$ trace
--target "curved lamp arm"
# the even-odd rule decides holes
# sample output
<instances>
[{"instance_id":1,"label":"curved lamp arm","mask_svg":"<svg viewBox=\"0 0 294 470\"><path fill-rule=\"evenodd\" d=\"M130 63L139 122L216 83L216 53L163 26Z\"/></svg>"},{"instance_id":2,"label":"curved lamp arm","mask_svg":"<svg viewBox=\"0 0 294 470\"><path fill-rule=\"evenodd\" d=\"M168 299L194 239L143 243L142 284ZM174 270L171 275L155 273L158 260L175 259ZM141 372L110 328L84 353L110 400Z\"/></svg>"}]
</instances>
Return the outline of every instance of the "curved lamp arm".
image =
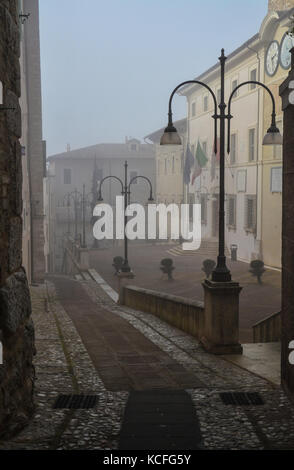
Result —
<instances>
[{"instance_id":1,"label":"curved lamp arm","mask_svg":"<svg viewBox=\"0 0 294 470\"><path fill-rule=\"evenodd\" d=\"M258 81L245 81L238 85L232 92L229 98L228 105L228 128L227 149L227 153L230 153L230 120L231 120L233 116L231 114L231 104L233 96L238 89L243 86L249 84L254 84L259 85L266 89L270 96L272 101L272 119L271 126L268 131L269 132L271 128L276 128L276 119L275 121L276 116L275 103L274 97L271 91L267 86L262 83Z\"/></svg>"},{"instance_id":2,"label":"curved lamp arm","mask_svg":"<svg viewBox=\"0 0 294 470\"><path fill-rule=\"evenodd\" d=\"M130 187L131 185L136 179L141 178L145 180L149 183L150 191L149 201L153 201L152 188L152 184L149 178L145 176L138 175L138 176L133 177L130 181L128 187L128 192L130 192Z\"/></svg>"},{"instance_id":3,"label":"curved lamp arm","mask_svg":"<svg viewBox=\"0 0 294 470\"><path fill-rule=\"evenodd\" d=\"M216 121L217 113L217 101L215 95L210 87L204 83L200 81L194 80L189 80L179 84L173 91L170 96L169 102L168 115L168 128L171 128L175 126L173 126L172 115L172 100L174 96L174 95L179 88L187 84L197 84L202 86L206 88L210 93L213 99L214 103L214 114L213 118L215 119L215 124L214 129L215 135L214 152L217 153L217 119Z\"/></svg>"},{"instance_id":4,"label":"curved lamp arm","mask_svg":"<svg viewBox=\"0 0 294 470\"><path fill-rule=\"evenodd\" d=\"M122 181L119 177L110 175L103 178L100 182L98 193L98 200L101 201L103 200L101 192L102 186L105 180L112 178L115 179L120 182L122 189L122 193L123 195L124 189L123 183Z\"/></svg>"}]
</instances>

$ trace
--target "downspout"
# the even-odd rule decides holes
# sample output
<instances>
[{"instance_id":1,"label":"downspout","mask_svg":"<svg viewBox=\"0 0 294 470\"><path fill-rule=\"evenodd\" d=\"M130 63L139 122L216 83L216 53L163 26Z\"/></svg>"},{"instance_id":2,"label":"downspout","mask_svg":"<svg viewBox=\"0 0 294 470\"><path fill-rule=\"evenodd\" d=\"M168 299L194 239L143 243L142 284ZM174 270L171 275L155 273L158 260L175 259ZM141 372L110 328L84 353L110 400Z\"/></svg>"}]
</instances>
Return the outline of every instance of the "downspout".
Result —
<instances>
[{"instance_id":1,"label":"downspout","mask_svg":"<svg viewBox=\"0 0 294 470\"><path fill-rule=\"evenodd\" d=\"M259 241L258 252L259 250L258 257L262 259L262 245L261 247L262 239L262 196L260 193L260 211L259 208L259 194L258 190L259 174L259 164L260 158L259 160L260 147L259 134L260 136L259 128L260 124L259 120L260 110L260 92L261 90L259 86L257 92L258 93L257 114L257 148L256 171L256 233L255 238L258 243ZM250 50L256 54L258 62L258 74L257 81L260 81L260 60L259 51L247 45L246 47ZM261 184L260 191L262 191L262 172L261 175ZM258 216L258 212L260 212L260 219ZM262 164L262 157L261 162Z\"/></svg>"}]
</instances>

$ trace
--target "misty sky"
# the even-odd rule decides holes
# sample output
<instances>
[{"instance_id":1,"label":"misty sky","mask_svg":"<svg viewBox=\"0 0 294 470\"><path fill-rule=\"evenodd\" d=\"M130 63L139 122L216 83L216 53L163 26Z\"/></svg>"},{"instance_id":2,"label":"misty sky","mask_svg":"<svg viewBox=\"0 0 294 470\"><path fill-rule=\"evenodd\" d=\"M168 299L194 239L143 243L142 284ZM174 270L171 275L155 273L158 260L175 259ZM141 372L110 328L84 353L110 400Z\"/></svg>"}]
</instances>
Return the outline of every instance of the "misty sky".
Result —
<instances>
[{"instance_id":1,"label":"misty sky","mask_svg":"<svg viewBox=\"0 0 294 470\"><path fill-rule=\"evenodd\" d=\"M227 54L258 32L261 22L267 12L267 0L98 0L39 0L40 8L41 56L43 107L43 138L47 140L48 155L65 151L68 142L72 149L104 142L123 142L126 136L141 138L166 124L168 99L173 88L182 81L192 79L216 62L223 46ZM186 107L186 98L175 96L174 119L185 117Z\"/></svg>"}]
</instances>

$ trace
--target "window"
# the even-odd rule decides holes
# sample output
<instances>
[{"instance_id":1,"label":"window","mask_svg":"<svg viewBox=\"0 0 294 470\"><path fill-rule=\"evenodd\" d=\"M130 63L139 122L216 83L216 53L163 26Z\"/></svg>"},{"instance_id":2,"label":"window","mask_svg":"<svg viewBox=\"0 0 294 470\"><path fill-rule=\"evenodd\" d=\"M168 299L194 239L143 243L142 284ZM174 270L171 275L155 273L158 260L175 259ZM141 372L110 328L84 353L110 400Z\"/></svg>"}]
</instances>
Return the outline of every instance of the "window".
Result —
<instances>
[{"instance_id":1,"label":"window","mask_svg":"<svg viewBox=\"0 0 294 470\"><path fill-rule=\"evenodd\" d=\"M232 80L231 92L232 91L233 93L233 91L238 85L238 81L239 80L236 79ZM238 90L234 93L233 98L236 98L238 95Z\"/></svg>"},{"instance_id":2,"label":"window","mask_svg":"<svg viewBox=\"0 0 294 470\"><path fill-rule=\"evenodd\" d=\"M159 160L158 162L158 175L160 175L160 168L161 164L160 166L161 162Z\"/></svg>"},{"instance_id":3,"label":"window","mask_svg":"<svg viewBox=\"0 0 294 470\"><path fill-rule=\"evenodd\" d=\"M191 108L191 114L193 118L196 114L196 104L197 103L193 102Z\"/></svg>"},{"instance_id":4,"label":"window","mask_svg":"<svg viewBox=\"0 0 294 470\"><path fill-rule=\"evenodd\" d=\"M254 232L256 229L256 196L249 195L245 197L245 226L245 230Z\"/></svg>"},{"instance_id":5,"label":"window","mask_svg":"<svg viewBox=\"0 0 294 470\"><path fill-rule=\"evenodd\" d=\"M256 81L257 79L257 70L256 68L250 71L250 81ZM250 90L251 90L255 89L257 85L255 84L250 84Z\"/></svg>"},{"instance_id":6,"label":"window","mask_svg":"<svg viewBox=\"0 0 294 470\"><path fill-rule=\"evenodd\" d=\"M208 111L208 97L209 96L205 95L203 101L203 110L204 112Z\"/></svg>"},{"instance_id":7,"label":"window","mask_svg":"<svg viewBox=\"0 0 294 470\"><path fill-rule=\"evenodd\" d=\"M172 172L174 175L175 169L175 158L173 155L172 160Z\"/></svg>"},{"instance_id":8,"label":"window","mask_svg":"<svg viewBox=\"0 0 294 470\"><path fill-rule=\"evenodd\" d=\"M282 191L282 167L272 167L271 170L271 174L270 189L271 193L281 193Z\"/></svg>"},{"instance_id":9,"label":"window","mask_svg":"<svg viewBox=\"0 0 294 470\"><path fill-rule=\"evenodd\" d=\"M255 159L255 129L253 128L251 129L249 129L249 161L254 161Z\"/></svg>"},{"instance_id":10,"label":"window","mask_svg":"<svg viewBox=\"0 0 294 470\"><path fill-rule=\"evenodd\" d=\"M200 200L201 206L201 223L204 225L208 224L207 223L207 194L201 194Z\"/></svg>"},{"instance_id":11,"label":"window","mask_svg":"<svg viewBox=\"0 0 294 470\"><path fill-rule=\"evenodd\" d=\"M130 171L130 181L138 175L138 172L133 170L134 171ZM136 179L131 183L133 184L137 184L137 179Z\"/></svg>"},{"instance_id":12,"label":"window","mask_svg":"<svg viewBox=\"0 0 294 470\"><path fill-rule=\"evenodd\" d=\"M232 228L235 228L236 226L236 195L229 195L227 201L227 225Z\"/></svg>"},{"instance_id":13,"label":"window","mask_svg":"<svg viewBox=\"0 0 294 470\"><path fill-rule=\"evenodd\" d=\"M71 169L64 169L64 184L71 184Z\"/></svg>"},{"instance_id":14,"label":"window","mask_svg":"<svg viewBox=\"0 0 294 470\"><path fill-rule=\"evenodd\" d=\"M164 171L166 175L167 173L167 158L165 158L164 165Z\"/></svg>"},{"instance_id":15,"label":"window","mask_svg":"<svg viewBox=\"0 0 294 470\"><path fill-rule=\"evenodd\" d=\"M237 142L237 137L236 133L232 133L230 137L230 163L232 164L236 163Z\"/></svg>"},{"instance_id":16,"label":"window","mask_svg":"<svg viewBox=\"0 0 294 470\"><path fill-rule=\"evenodd\" d=\"M130 147L131 151L137 151L137 144L136 143L132 143Z\"/></svg>"}]
</instances>

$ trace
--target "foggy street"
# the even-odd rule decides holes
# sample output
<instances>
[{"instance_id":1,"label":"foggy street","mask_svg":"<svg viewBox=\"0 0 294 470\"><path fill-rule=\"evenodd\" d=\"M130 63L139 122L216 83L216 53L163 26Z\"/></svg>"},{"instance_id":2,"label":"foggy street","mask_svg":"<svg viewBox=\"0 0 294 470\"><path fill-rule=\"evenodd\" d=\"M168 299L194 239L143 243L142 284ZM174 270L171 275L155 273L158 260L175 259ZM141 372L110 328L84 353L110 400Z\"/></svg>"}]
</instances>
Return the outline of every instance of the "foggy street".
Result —
<instances>
[{"instance_id":1,"label":"foggy street","mask_svg":"<svg viewBox=\"0 0 294 470\"><path fill-rule=\"evenodd\" d=\"M260 456L265 467L265 456L281 458L280 451L294 451L294 0L182 0L108 0L0 0L0 450L13 461L58 465L90 466L113 465L135 468L141 465L184 465L197 468L199 456L224 456L224 464L234 456Z\"/></svg>"}]
</instances>

